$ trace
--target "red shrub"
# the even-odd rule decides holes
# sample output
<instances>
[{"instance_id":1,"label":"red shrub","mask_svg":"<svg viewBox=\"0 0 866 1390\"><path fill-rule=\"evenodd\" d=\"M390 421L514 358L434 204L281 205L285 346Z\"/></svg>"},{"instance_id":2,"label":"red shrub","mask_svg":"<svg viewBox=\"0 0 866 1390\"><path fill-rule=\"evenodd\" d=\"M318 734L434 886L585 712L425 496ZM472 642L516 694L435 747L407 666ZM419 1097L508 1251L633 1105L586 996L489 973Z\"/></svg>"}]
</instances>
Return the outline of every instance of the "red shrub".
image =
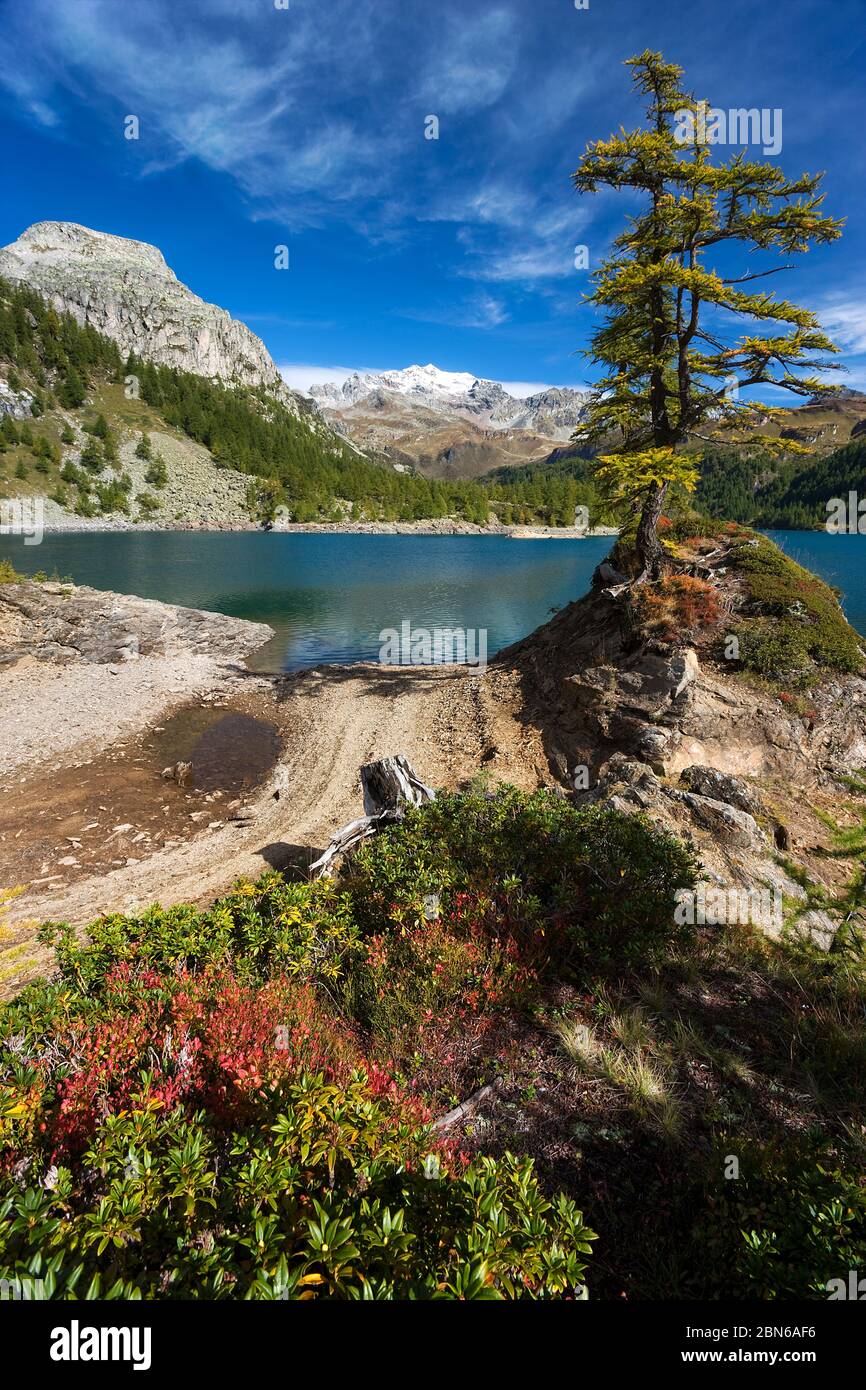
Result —
<instances>
[{"instance_id":1,"label":"red shrub","mask_svg":"<svg viewBox=\"0 0 866 1390\"><path fill-rule=\"evenodd\" d=\"M124 1109L144 1086L150 1099L165 1107L205 1108L219 1123L232 1124L268 1110L278 1100L281 1084L304 1071L323 1072L329 1078L345 1077L364 1061L351 1035L322 1009L321 1002L309 987L281 977L259 987L240 982L225 968L196 975L183 971L167 980L150 971L137 972L124 964L106 978L105 1019L65 1037L69 1073L58 1084L57 1105L48 1126L57 1154L79 1150L87 1143L101 1117ZM376 1092L383 1094L391 1080L378 1068L371 1069Z\"/></svg>"},{"instance_id":2,"label":"red shrub","mask_svg":"<svg viewBox=\"0 0 866 1390\"><path fill-rule=\"evenodd\" d=\"M672 575L656 583L642 586L635 599L635 609L640 625L667 641L675 642L718 623L720 612L718 593L714 586L698 578L686 575Z\"/></svg>"}]
</instances>

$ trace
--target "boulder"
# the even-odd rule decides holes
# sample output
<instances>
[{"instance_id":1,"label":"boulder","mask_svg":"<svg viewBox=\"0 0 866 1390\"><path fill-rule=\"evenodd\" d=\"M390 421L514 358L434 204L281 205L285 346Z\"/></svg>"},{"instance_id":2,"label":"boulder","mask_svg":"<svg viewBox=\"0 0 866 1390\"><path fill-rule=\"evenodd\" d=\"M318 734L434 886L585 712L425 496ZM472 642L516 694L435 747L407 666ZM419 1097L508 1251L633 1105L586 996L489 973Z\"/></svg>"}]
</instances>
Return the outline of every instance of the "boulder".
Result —
<instances>
[{"instance_id":1,"label":"boulder","mask_svg":"<svg viewBox=\"0 0 866 1390\"><path fill-rule=\"evenodd\" d=\"M694 763L680 773L680 781L689 791L714 800L724 802L752 815L761 809L760 802L751 789L742 779L714 768Z\"/></svg>"}]
</instances>

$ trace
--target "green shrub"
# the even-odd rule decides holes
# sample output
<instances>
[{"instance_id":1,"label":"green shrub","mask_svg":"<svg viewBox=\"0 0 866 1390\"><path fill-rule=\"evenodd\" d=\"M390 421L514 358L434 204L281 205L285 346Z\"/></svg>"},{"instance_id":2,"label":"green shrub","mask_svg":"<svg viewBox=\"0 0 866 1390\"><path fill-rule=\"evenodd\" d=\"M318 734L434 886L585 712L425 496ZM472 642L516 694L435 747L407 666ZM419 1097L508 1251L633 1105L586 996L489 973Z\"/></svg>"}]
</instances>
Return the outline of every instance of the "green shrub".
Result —
<instances>
[{"instance_id":1,"label":"green shrub","mask_svg":"<svg viewBox=\"0 0 866 1390\"><path fill-rule=\"evenodd\" d=\"M585 1260L593 1238L572 1201L542 1197L528 1159L468 1159L430 1129L428 1110L390 1071L364 1058L354 1032L332 1010L321 982L337 980L356 939L344 899L327 885L282 885L274 874L265 886L244 885L208 914L181 908L95 922L84 945L68 929L46 927L60 967L56 980L30 986L0 1016L0 1278L42 1279L49 1298L582 1297Z\"/></svg>"},{"instance_id":2,"label":"green shrub","mask_svg":"<svg viewBox=\"0 0 866 1390\"><path fill-rule=\"evenodd\" d=\"M289 884L276 874L241 885L206 912L185 906L101 918L83 940L63 924L45 924L40 937L55 949L56 975L30 986L0 1013L0 1278L42 1278L51 1297L202 1298L582 1297L585 1256L593 1237L571 1199L542 1197L529 1160L468 1158L429 1126L432 1106L484 1072L517 1010L569 973L655 958L675 939L675 891L694 882L695 865L685 847L636 818L507 788L438 798L368 844L338 880Z\"/></svg>"},{"instance_id":3,"label":"green shrub","mask_svg":"<svg viewBox=\"0 0 866 1390\"><path fill-rule=\"evenodd\" d=\"M698 868L692 855L678 838L654 829L643 818L594 807L580 808L544 790L529 794L505 786L494 793L475 792L439 796L433 804L408 812L404 820L364 845L349 866L347 878L361 926L374 931L384 923L423 913L425 896L439 893L446 909L453 906L457 892L493 895L509 892L513 912L524 911L540 932L547 926L561 929L559 952L551 967L561 970L590 958L595 965L648 961L689 930L674 923L673 903L678 889L692 885Z\"/></svg>"},{"instance_id":4,"label":"green shrub","mask_svg":"<svg viewBox=\"0 0 866 1390\"><path fill-rule=\"evenodd\" d=\"M90 925L87 944L82 944L74 930L62 924L47 923L40 932L42 941L53 947L62 979L84 997L98 997L106 972L118 962L134 963L161 971L230 963L241 978L261 980L276 972L329 985L343 974L347 959L362 949L347 896L336 892L328 882L288 883L273 871L254 883L242 883L205 913L183 904L165 910L154 906L139 916L109 915Z\"/></svg>"},{"instance_id":5,"label":"green shrub","mask_svg":"<svg viewBox=\"0 0 866 1390\"><path fill-rule=\"evenodd\" d=\"M130 1110L103 1122L79 1170L54 1165L47 1186L9 1184L0 1202L0 1278L44 1278L46 1296L58 1298L506 1298L582 1297L586 1253L593 1238L573 1203L562 1196L550 1202L540 1194L529 1161L479 1159L467 1167L436 1150L426 1128L402 1114L394 1101L377 1095L361 1071L340 1087L305 1073L286 1091L269 1124L216 1136L202 1112L179 1120L137 1096Z\"/></svg>"},{"instance_id":6,"label":"green shrub","mask_svg":"<svg viewBox=\"0 0 866 1390\"><path fill-rule=\"evenodd\" d=\"M845 619L835 591L809 571L795 563L765 537L751 535L732 549L732 560L745 579L748 595L746 618L734 629L740 640L740 658L745 666L766 676L805 686L813 683L828 669L846 672L860 671L864 663L860 648L861 640Z\"/></svg>"},{"instance_id":7,"label":"green shrub","mask_svg":"<svg viewBox=\"0 0 866 1390\"><path fill-rule=\"evenodd\" d=\"M145 482L160 489L167 485L168 477L166 465L161 455L148 454L143 456L152 460L145 473Z\"/></svg>"},{"instance_id":8,"label":"green shrub","mask_svg":"<svg viewBox=\"0 0 866 1390\"><path fill-rule=\"evenodd\" d=\"M847 1282L849 1271L866 1272L866 1180L859 1164L847 1172L840 1167L839 1159L827 1145L802 1139L775 1146L744 1145L733 1137L721 1150L717 1166L723 1171L724 1149L739 1156L740 1177L721 1182L719 1192L710 1194L709 1210L697 1230L699 1244L706 1252L707 1266L716 1296L770 1299L829 1298L828 1284L837 1278Z\"/></svg>"},{"instance_id":9,"label":"green shrub","mask_svg":"<svg viewBox=\"0 0 866 1390\"><path fill-rule=\"evenodd\" d=\"M143 492L136 495L135 500L140 510L140 513L145 517L149 517L159 510L160 504L157 499L147 492Z\"/></svg>"}]
</instances>

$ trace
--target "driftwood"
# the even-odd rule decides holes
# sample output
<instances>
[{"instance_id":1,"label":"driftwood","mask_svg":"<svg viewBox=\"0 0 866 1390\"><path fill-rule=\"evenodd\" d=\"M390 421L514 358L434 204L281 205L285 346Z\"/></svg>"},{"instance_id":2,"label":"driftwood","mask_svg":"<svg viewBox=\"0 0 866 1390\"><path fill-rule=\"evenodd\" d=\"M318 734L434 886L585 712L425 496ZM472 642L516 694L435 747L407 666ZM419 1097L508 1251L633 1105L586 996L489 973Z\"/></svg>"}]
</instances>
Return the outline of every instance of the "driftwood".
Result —
<instances>
[{"instance_id":1,"label":"driftwood","mask_svg":"<svg viewBox=\"0 0 866 1390\"><path fill-rule=\"evenodd\" d=\"M467 1116L473 1114L480 1104L496 1092L498 1088L498 1080L482 1087L453 1109L437 1119L432 1125L431 1129L435 1132L448 1128Z\"/></svg>"},{"instance_id":2,"label":"driftwood","mask_svg":"<svg viewBox=\"0 0 866 1390\"><path fill-rule=\"evenodd\" d=\"M310 867L311 876L320 877L328 871L335 858L378 831L382 826L401 820L407 806L416 806L435 799L435 792L419 779L406 758L402 754L363 765L360 770L365 815L343 827L332 839L326 850Z\"/></svg>"}]
</instances>

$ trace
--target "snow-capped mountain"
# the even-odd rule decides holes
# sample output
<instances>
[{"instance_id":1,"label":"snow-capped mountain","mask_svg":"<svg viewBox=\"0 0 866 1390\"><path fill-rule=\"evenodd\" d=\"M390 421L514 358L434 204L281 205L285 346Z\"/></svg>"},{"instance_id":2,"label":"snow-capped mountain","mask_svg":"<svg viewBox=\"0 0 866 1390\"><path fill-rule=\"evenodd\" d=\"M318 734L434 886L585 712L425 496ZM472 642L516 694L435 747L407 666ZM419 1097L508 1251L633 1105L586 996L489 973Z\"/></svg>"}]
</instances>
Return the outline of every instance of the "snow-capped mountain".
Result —
<instances>
[{"instance_id":1,"label":"snow-capped mountain","mask_svg":"<svg viewBox=\"0 0 866 1390\"><path fill-rule=\"evenodd\" d=\"M464 372L446 372L431 364L415 365L400 370L351 374L341 385L313 385L308 391L329 423L365 451L417 469L430 476L455 478L478 476L494 468L543 460L569 438L583 417L586 394L569 388L549 388L524 398L512 395L499 383Z\"/></svg>"},{"instance_id":2,"label":"snow-capped mountain","mask_svg":"<svg viewBox=\"0 0 866 1390\"><path fill-rule=\"evenodd\" d=\"M380 391L391 392L414 398L424 405L460 399L471 389L477 379L470 373L445 372L431 364L423 367L417 364L401 370L393 370L380 373L354 373L341 385L312 385L308 390L315 399L336 404L352 404Z\"/></svg>"},{"instance_id":3,"label":"snow-capped mountain","mask_svg":"<svg viewBox=\"0 0 866 1390\"><path fill-rule=\"evenodd\" d=\"M467 372L446 372L431 364L377 373L355 373L339 386L331 384L310 386L310 394L323 409L341 415L360 407L385 413L391 408L402 414L407 404L448 417L465 419L487 430L528 430L560 442L568 439L583 417L586 393L570 388L549 388L528 397L513 397L499 382L478 378Z\"/></svg>"}]
</instances>

